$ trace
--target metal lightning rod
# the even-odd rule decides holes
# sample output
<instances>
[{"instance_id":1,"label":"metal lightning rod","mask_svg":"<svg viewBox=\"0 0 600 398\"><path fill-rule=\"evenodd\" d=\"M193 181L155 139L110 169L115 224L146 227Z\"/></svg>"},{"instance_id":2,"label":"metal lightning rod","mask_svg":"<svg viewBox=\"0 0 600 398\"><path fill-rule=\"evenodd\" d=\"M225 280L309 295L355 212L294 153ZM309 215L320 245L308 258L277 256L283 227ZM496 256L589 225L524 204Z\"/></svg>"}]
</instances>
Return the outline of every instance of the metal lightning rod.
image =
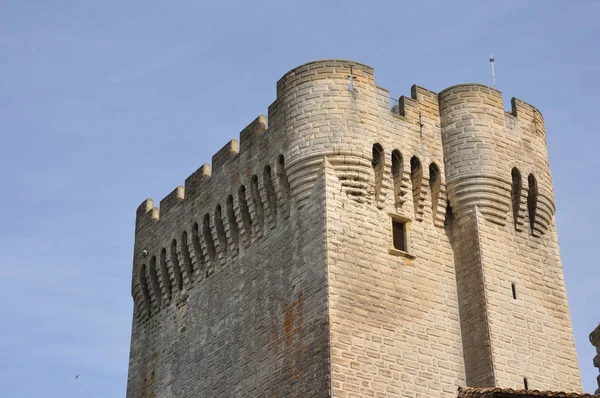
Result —
<instances>
[{"instance_id":1,"label":"metal lightning rod","mask_svg":"<svg viewBox=\"0 0 600 398\"><path fill-rule=\"evenodd\" d=\"M492 75L493 85L495 89L496 87L495 73L494 66L494 59L492 54L490 54L489 62L491 63L491 67Z\"/></svg>"},{"instance_id":2,"label":"metal lightning rod","mask_svg":"<svg viewBox=\"0 0 600 398\"><path fill-rule=\"evenodd\" d=\"M349 91L354 92L353 77L353 70L351 65L350 67L350 75L349 77L350 81L348 89Z\"/></svg>"}]
</instances>

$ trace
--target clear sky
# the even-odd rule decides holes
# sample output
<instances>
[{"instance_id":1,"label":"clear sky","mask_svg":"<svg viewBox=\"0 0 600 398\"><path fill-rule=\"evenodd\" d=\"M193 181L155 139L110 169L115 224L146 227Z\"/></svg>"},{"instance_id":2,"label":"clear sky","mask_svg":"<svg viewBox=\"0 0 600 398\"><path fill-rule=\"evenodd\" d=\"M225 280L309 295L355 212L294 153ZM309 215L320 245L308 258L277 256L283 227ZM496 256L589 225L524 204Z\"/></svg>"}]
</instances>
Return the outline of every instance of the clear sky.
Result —
<instances>
[{"instance_id":1,"label":"clear sky","mask_svg":"<svg viewBox=\"0 0 600 398\"><path fill-rule=\"evenodd\" d=\"M275 81L298 64L325 58L351 59L375 67L377 84L390 89L393 96L409 95L412 83L437 91L463 81L491 84L489 52L496 57L497 86L503 93L507 110L512 95L533 104L544 113L557 203L556 218L579 359L586 391L593 391L598 370L592 366L594 351L587 337L600 320L600 270L596 249L600 247L598 127L600 2L588 0L418 1L231 1L154 0L134 1L0 0L0 205L3 209L0 224L0 397L121 397L125 395L132 314L131 277L135 208L148 196L160 200L249 123L275 99Z\"/></svg>"}]
</instances>

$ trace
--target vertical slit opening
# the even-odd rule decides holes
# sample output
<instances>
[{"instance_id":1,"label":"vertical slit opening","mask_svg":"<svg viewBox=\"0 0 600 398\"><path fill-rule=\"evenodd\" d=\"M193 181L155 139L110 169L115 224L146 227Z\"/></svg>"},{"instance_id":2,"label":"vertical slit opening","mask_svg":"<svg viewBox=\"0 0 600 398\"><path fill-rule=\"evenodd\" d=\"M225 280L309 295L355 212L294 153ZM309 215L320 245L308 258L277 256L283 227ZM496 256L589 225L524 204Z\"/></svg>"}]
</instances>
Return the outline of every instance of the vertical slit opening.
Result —
<instances>
[{"instance_id":1,"label":"vertical slit opening","mask_svg":"<svg viewBox=\"0 0 600 398\"><path fill-rule=\"evenodd\" d=\"M517 168L513 168L511 172L512 181L511 194L511 200L513 215L514 225L516 230L518 223L518 217L520 208L522 179L519 171Z\"/></svg>"},{"instance_id":2,"label":"vertical slit opening","mask_svg":"<svg viewBox=\"0 0 600 398\"><path fill-rule=\"evenodd\" d=\"M394 200L396 207L401 203L400 201L402 193L401 189L402 185L403 171L403 159L401 153L397 150L392 151L392 172L394 191Z\"/></svg>"},{"instance_id":3,"label":"vertical slit opening","mask_svg":"<svg viewBox=\"0 0 600 398\"><path fill-rule=\"evenodd\" d=\"M512 282L514 283L511 283L512 292L512 296L515 301L517 298L517 296L516 283Z\"/></svg>"},{"instance_id":4,"label":"vertical slit opening","mask_svg":"<svg viewBox=\"0 0 600 398\"><path fill-rule=\"evenodd\" d=\"M421 164L419 160L416 156L413 156L410 161L411 169L411 182L413 195L414 211L416 217L418 213L421 192L422 176L422 169Z\"/></svg>"},{"instance_id":5,"label":"vertical slit opening","mask_svg":"<svg viewBox=\"0 0 600 398\"><path fill-rule=\"evenodd\" d=\"M538 194L538 190L537 183L536 179L532 173L528 177L528 195L527 199L529 220L530 222L531 233L534 234L535 228L535 222L537 206Z\"/></svg>"},{"instance_id":6,"label":"vertical slit opening","mask_svg":"<svg viewBox=\"0 0 600 398\"><path fill-rule=\"evenodd\" d=\"M438 167L435 163L431 163L429 167L430 181L431 200L432 210L433 219L436 220L438 202L441 184L440 171Z\"/></svg>"},{"instance_id":7,"label":"vertical slit opening","mask_svg":"<svg viewBox=\"0 0 600 398\"><path fill-rule=\"evenodd\" d=\"M528 379L524 377L523 380L524 388L525 390L529 390L529 386Z\"/></svg>"},{"instance_id":8,"label":"vertical slit opening","mask_svg":"<svg viewBox=\"0 0 600 398\"><path fill-rule=\"evenodd\" d=\"M372 152L372 166L374 171L375 193L375 200L377 204L379 201L380 194L384 171L385 166L384 161L384 151L381 145L377 143L373 145Z\"/></svg>"}]
</instances>

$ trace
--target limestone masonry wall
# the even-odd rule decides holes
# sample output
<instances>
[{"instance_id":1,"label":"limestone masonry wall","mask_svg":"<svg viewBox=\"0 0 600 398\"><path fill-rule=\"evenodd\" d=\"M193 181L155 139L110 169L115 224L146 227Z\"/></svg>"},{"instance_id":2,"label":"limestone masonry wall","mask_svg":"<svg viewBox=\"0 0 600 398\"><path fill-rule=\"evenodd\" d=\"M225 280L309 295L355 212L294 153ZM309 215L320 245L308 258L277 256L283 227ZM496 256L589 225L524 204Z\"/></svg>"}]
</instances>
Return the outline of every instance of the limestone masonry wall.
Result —
<instances>
[{"instance_id":1,"label":"limestone masonry wall","mask_svg":"<svg viewBox=\"0 0 600 398\"><path fill-rule=\"evenodd\" d=\"M375 85L373 68L352 61L326 60L300 65L277 81L277 99L269 106L268 119L261 115L213 156L211 165L203 165L156 205L149 198L137 210L132 280L134 311L127 397L249 396L254 397L455 397L458 386L491 386L582 391L554 220L555 205L542 114L532 106L513 98L511 112L505 112L500 91L476 84L455 85L438 94L417 86L391 111L389 91Z\"/></svg>"},{"instance_id":2,"label":"limestone masonry wall","mask_svg":"<svg viewBox=\"0 0 600 398\"><path fill-rule=\"evenodd\" d=\"M555 205L542 117L536 109L516 99L512 101L512 113L504 112L501 94L496 90L477 85L459 85L440 92L441 120L449 200L457 219L451 231L458 250L454 250L466 367L467 384L477 386L523 387L525 378L529 387L556 390L582 389L577 362L554 220Z\"/></svg>"}]
</instances>

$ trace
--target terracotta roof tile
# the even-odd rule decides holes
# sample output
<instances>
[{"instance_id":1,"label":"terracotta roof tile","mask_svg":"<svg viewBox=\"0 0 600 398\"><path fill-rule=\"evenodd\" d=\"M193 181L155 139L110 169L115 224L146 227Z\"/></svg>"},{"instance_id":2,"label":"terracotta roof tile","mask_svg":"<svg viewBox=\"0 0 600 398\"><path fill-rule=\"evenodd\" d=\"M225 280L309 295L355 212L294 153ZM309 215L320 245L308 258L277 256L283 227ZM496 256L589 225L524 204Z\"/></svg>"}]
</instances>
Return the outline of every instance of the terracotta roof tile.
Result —
<instances>
[{"instance_id":1,"label":"terracotta roof tile","mask_svg":"<svg viewBox=\"0 0 600 398\"><path fill-rule=\"evenodd\" d=\"M458 398L513 398L511 397L520 398L548 397L561 398L600 398L600 394L593 395L585 393L584 394L569 392L559 392L530 390L519 390L496 388L484 388L462 387L458 387Z\"/></svg>"}]
</instances>

